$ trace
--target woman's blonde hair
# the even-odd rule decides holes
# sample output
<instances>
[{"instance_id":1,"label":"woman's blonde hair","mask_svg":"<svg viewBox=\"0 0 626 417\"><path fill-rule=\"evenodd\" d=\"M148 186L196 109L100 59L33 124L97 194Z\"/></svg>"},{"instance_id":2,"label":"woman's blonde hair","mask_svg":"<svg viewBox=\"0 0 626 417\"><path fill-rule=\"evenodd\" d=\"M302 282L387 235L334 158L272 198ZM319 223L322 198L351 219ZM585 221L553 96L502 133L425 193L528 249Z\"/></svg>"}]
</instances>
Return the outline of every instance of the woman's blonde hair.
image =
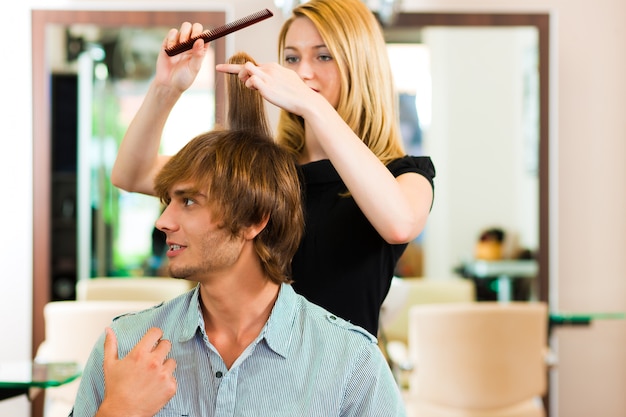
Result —
<instances>
[{"instance_id":1,"label":"woman's blonde hair","mask_svg":"<svg viewBox=\"0 0 626 417\"><path fill-rule=\"evenodd\" d=\"M284 51L287 32L296 18L306 17L314 24L338 66L341 79L341 89L337 112L378 158L384 163L404 155L398 120L398 104L385 42L380 25L370 10L359 0L311 0L293 9L293 14L284 24L279 35L279 58L284 63ZM278 142L298 155L304 148L304 124L302 118L282 110L279 118L277 137Z\"/></svg>"}]
</instances>

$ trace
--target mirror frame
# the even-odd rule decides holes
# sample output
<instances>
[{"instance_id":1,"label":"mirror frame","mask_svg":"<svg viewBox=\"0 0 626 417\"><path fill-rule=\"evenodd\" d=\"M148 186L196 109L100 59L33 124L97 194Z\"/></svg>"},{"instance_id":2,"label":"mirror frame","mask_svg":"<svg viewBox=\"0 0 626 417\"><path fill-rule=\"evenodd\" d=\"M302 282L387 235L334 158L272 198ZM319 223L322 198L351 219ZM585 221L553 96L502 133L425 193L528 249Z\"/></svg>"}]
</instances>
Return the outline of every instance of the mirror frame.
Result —
<instances>
[{"instance_id":1,"label":"mirror frame","mask_svg":"<svg viewBox=\"0 0 626 417\"><path fill-rule=\"evenodd\" d=\"M46 25L51 24L69 25L74 24L90 24L108 27L132 26L143 27L179 27L183 21L202 22L206 28L217 27L226 24L226 12L222 10L105 10L32 10L32 56L33 138L33 312L32 354L35 355L38 347L44 338L44 328L43 309L46 303L50 301L51 281L51 142L50 68L47 61L46 40ZM225 86L223 82L215 82L215 123L220 124L224 121L225 102ZM226 43L224 37L213 42L216 63L226 62Z\"/></svg>"},{"instance_id":2,"label":"mirror frame","mask_svg":"<svg viewBox=\"0 0 626 417\"><path fill-rule=\"evenodd\" d=\"M538 32L538 45L539 103L539 146L538 150L539 192L539 247L537 253L538 268L537 287L539 301L548 302L550 298L550 289L549 266L550 262L549 205L550 188L549 171L550 148L549 143L549 130L550 122L549 118L550 64L550 17L548 13L476 13L400 12L391 24L383 26L383 29L397 30L402 29L414 29L425 26L510 27L520 26L535 27Z\"/></svg>"}]
</instances>

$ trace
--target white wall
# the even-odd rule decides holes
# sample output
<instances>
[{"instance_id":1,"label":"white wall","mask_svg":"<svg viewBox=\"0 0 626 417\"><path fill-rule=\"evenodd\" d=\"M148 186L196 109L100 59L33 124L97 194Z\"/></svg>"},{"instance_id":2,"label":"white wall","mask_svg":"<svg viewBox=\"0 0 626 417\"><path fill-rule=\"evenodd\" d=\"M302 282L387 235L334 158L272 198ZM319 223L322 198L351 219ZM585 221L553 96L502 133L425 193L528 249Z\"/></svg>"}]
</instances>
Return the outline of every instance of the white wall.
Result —
<instances>
[{"instance_id":1,"label":"white wall","mask_svg":"<svg viewBox=\"0 0 626 417\"><path fill-rule=\"evenodd\" d=\"M623 117L626 113L626 27L623 23L626 12L626 2L618 0L575 1L569 0L403 0L404 8L411 11L548 11L552 13L552 161L553 193L551 197L552 214L552 286L555 299L552 308L564 311L625 311L626 307L626 143ZM5 12L4 26L5 40L1 64L0 124L3 128L0 168L3 195L1 212L3 224L0 260L4 272L0 274L1 360L30 358L32 234L32 163L30 25L30 9L35 5L68 4L64 2L26 0L12 4ZM558 381L551 393L558 408L552 417L623 417L626 413L626 324L622 321L597 321L591 328L559 329L556 335L559 356ZM266 30L243 32L235 35L236 49L248 50L260 61L275 59L276 32ZM273 8L271 0L230 0L223 3L234 5L235 16L243 16L265 7ZM27 405L24 398L0 403L0 415L27 416ZM90 0L72 4L93 4ZM276 31L281 22L275 18Z\"/></svg>"},{"instance_id":2,"label":"white wall","mask_svg":"<svg viewBox=\"0 0 626 417\"><path fill-rule=\"evenodd\" d=\"M3 196L0 208L0 217L4 226L2 230L2 238L3 242L0 246L0 264L3 270L0 276L0 315L3 319L0 325L0 360L25 360L30 358L32 310L32 154L30 59L30 15L28 9L23 4L11 8L6 17L5 31L12 33L11 40L7 43L0 67L0 76L3 86L0 95L0 126L2 126L0 161L0 183ZM22 416L27 403L25 397L0 402L0 415Z\"/></svg>"}]
</instances>

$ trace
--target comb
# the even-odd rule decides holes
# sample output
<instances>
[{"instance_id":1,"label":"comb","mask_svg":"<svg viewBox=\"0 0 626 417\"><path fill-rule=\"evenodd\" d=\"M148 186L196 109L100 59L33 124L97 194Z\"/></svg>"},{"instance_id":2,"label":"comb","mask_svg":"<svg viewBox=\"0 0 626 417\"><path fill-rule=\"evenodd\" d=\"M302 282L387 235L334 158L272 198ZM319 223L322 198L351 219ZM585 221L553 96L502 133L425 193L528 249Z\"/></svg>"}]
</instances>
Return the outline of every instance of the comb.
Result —
<instances>
[{"instance_id":1,"label":"comb","mask_svg":"<svg viewBox=\"0 0 626 417\"><path fill-rule=\"evenodd\" d=\"M193 37L186 41L165 49L168 56L174 56L183 52L191 49L196 40L203 39L205 44L209 42L244 28L273 16L273 14L269 9L265 9L245 17L216 28L208 30L197 36Z\"/></svg>"}]
</instances>

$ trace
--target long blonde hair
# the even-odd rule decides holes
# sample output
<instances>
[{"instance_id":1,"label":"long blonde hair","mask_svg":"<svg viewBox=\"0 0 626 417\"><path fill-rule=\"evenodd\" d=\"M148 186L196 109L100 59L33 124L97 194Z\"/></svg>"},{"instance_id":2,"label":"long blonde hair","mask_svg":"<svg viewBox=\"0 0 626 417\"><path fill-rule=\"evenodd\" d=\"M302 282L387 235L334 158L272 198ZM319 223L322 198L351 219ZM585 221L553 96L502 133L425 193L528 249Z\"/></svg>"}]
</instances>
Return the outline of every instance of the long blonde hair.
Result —
<instances>
[{"instance_id":1,"label":"long blonde hair","mask_svg":"<svg viewBox=\"0 0 626 417\"><path fill-rule=\"evenodd\" d=\"M284 24L279 35L279 60L284 63L284 52L286 35L295 18L304 17L310 19L317 29L338 66L341 79L341 91L337 111L344 120L378 158L384 163L404 155L398 120L398 102L394 87L386 46L380 25L370 10L359 0L311 0L294 8L293 14ZM277 128L277 141L298 155L304 149L304 124L302 118L283 110L280 115Z\"/></svg>"}]
</instances>

